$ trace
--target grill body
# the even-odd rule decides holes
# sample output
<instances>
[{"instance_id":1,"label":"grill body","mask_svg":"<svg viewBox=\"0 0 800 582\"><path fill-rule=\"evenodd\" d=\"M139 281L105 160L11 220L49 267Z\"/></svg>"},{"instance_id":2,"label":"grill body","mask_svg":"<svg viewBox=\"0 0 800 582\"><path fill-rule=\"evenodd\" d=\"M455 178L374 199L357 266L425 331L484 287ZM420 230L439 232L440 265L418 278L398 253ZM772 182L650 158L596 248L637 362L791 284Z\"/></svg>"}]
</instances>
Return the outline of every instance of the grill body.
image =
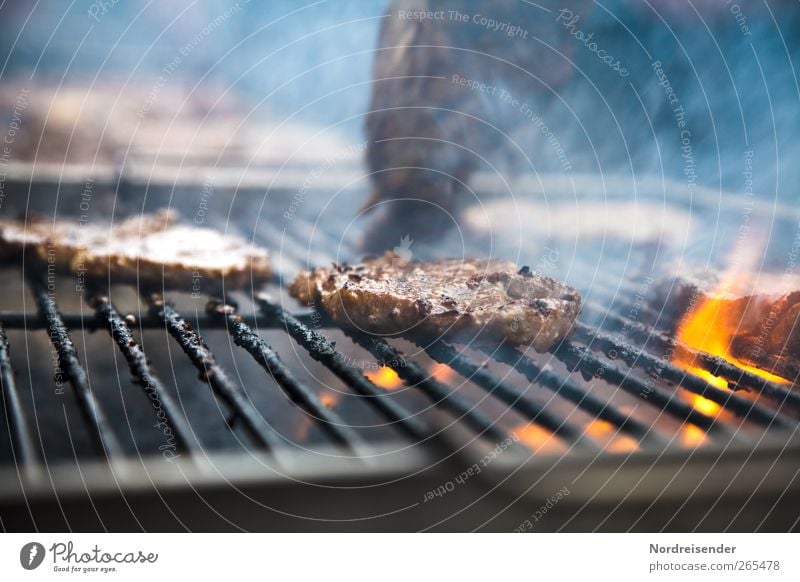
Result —
<instances>
[{"instance_id":1,"label":"grill body","mask_svg":"<svg viewBox=\"0 0 800 582\"><path fill-rule=\"evenodd\" d=\"M330 192L319 182L315 200L287 223L275 209L293 203L296 177L277 174L266 197L248 191L241 178L218 186L209 216L224 216L274 252L278 274L262 295L224 292L219 298L168 292L154 298L124 285L78 292L70 280L58 280L53 293L40 270L26 266L5 271L0 356L5 412L0 508L3 526L11 530L362 530L707 531L783 531L797 528L800 400L792 388L764 381L704 354L694 353L698 365L728 380L738 390L722 389L675 366L667 355L676 346L666 330L675 323L651 305L653 318L631 317L643 281L655 281L673 257L660 243L578 242L560 252L571 257L551 269L581 290L587 304L574 334L549 355L509 348L377 338L336 328L317 310L294 303L285 292L286 279L296 270L334 260L357 260L357 230L346 211L363 192ZM136 175L104 185L134 206L144 198L156 206L167 200L191 217L199 184L176 179L164 184L138 181ZM419 258L486 254L485 240L466 242L454 235L419 251ZM721 214L734 233L738 206L734 197L723 208L695 193L690 203L678 196L668 204L695 212ZM17 180L20 191L32 183L27 205L62 216L65 209L49 207L47 175ZM774 233L792 232L798 216L772 211ZM83 181L58 178L63 200L79 192ZM385 389L376 373L388 366L398 378L399 389ZM536 264L536 257L505 247L498 253ZM625 194L622 188L584 194L602 200ZM559 185L549 185L556 204L570 204Z\"/></svg>"}]
</instances>

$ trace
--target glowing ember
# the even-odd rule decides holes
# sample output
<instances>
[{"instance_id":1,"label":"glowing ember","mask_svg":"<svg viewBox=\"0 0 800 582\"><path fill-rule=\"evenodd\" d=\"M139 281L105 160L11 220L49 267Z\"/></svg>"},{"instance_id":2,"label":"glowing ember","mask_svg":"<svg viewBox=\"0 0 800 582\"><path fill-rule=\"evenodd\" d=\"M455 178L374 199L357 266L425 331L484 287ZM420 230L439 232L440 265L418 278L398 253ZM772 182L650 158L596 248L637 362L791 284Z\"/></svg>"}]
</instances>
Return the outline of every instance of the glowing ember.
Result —
<instances>
[{"instance_id":1,"label":"glowing ember","mask_svg":"<svg viewBox=\"0 0 800 582\"><path fill-rule=\"evenodd\" d=\"M386 366L382 366L376 370L368 370L364 373L370 380L378 386L388 390L393 390L398 388L402 385L402 381L394 370Z\"/></svg>"},{"instance_id":2,"label":"glowing ember","mask_svg":"<svg viewBox=\"0 0 800 582\"><path fill-rule=\"evenodd\" d=\"M330 393L324 393L320 395L320 401L322 405L329 409L333 408L337 404L339 399L338 395Z\"/></svg>"},{"instance_id":3,"label":"glowing ember","mask_svg":"<svg viewBox=\"0 0 800 582\"><path fill-rule=\"evenodd\" d=\"M519 438L519 440L536 453L548 452L565 451L566 447L555 435L548 430L538 425L530 423L518 426L513 429L513 433Z\"/></svg>"},{"instance_id":4,"label":"glowing ember","mask_svg":"<svg viewBox=\"0 0 800 582\"><path fill-rule=\"evenodd\" d=\"M454 373L453 369L448 366L448 365L440 363L435 363L432 367L430 371L432 377L438 381L446 383L453 377Z\"/></svg>"},{"instance_id":5,"label":"glowing ember","mask_svg":"<svg viewBox=\"0 0 800 582\"><path fill-rule=\"evenodd\" d=\"M597 440L607 440L606 451L618 453L622 453L634 451L638 448L637 440L617 432L617 428L612 424L602 419L595 419L588 424L586 428L586 433Z\"/></svg>"},{"instance_id":6,"label":"glowing ember","mask_svg":"<svg viewBox=\"0 0 800 582\"><path fill-rule=\"evenodd\" d=\"M682 436L681 441L684 446L689 447L696 447L705 444L708 438L705 432L700 428L691 424L686 424L683 428L681 436Z\"/></svg>"},{"instance_id":7,"label":"glowing ember","mask_svg":"<svg viewBox=\"0 0 800 582\"><path fill-rule=\"evenodd\" d=\"M690 397L693 407L698 411L708 416L715 416L719 413L721 406L715 402L697 394L691 394ZM712 378L718 380L720 379L704 371L703 372Z\"/></svg>"},{"instance_id":8,"label":"glowing ember","mask_svg":"<svg viewBox=\"0 0 800 582\"><path fill-rule=\"evenodd\" d=\"M614 453L626 453L634 451L638 448L638 444L636 440L627 436L617 435L606 448L606 451Z\"/></svg>"},{"instance_id":9,"label":"glowing ember","mask_svg":"<svg viewBox=\"0 0 800 582\"><path fill-rule=\"evenodd\" d=\"M690 347L722 358L740 368L772 382L784 384L790 383L781 377L742 362L730 354L730 345L738 326L738 322L732 321L725 308L726 300L722 298L725 287L717 296L702 299L695 311L687 315L681 323L678 330L678 339ZM728 388L727 381L695 366L691 358L679 355L673 362L679 367L701 377L718 388ZM699 407L696 402L694 407L706 414L710 414ZM720 407L716 407L715 413Z\"/></svg>"}]
</instances>

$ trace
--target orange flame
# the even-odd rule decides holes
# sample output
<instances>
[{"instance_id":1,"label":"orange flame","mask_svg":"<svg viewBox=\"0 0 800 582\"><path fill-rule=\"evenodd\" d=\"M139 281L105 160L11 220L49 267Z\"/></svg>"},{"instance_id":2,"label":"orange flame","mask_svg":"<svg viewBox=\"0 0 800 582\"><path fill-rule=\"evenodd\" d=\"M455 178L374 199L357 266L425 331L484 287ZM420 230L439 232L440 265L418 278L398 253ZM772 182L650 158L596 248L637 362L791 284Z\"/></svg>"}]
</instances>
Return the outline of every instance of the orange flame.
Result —
<instances>
[{"instance_id":1,"label":"orange flame","mask_svg":"<svg viewBox=\"0 0 800 582\"><path fill-rule=\"evenodd\" d=\"M759 377L775 383L790 384L790 382L779 376L746 364L733 356L729 350L740 323L734 310L730 309L730 300L726 297L753 295L760 277L756 274L765 243L761 237L752 241L740 240L731 256L731 263L715 292L701 299L695 310L686 314L678 329L677 335L679 340L690 347L719 357L736 366ZM677 366L698 376L719 388L729 388L727 381L695 366L691 358L679 353L673 361ZM696 409L705 414L713 414L719 411L720 406L696 396L693 403Z\"/></svg>"},{"instance_id":2,"label":"orange flame","mask_svg":"<svg viewBox=\"0 0 800 582\"><path fill-rule=\"evenodd\" d=\"M727 300L723 297L725 287L721 292L701 300L696 310L685 317L679 327L677 336L680 341L692 348L720 357L742 369L775 383L789 384L784 378L741 362L730 353L730 345L738 325L736 321L731 321L731 314L726 307ZM728 381L693 365L691 358L679 356L673 362L683 369L702 378L718 388L728 388ZM719 406L698 396L699 401L694 402L695 408L705 414L714 414L719 410Z\"/></svg>"},{"instance_id":3,"label":"orange flame","mask_svg":"<svg viewBox=\"0 0 800 582\"><path fill-rule=\"evenodd\" d=\"M393 390L398 388L402 385L402 381L396 372L388 366L382 366L376 370L369 370L365 372L365 375L374 383L378 386L388 390Z\"/></svg>"}]
</instances>

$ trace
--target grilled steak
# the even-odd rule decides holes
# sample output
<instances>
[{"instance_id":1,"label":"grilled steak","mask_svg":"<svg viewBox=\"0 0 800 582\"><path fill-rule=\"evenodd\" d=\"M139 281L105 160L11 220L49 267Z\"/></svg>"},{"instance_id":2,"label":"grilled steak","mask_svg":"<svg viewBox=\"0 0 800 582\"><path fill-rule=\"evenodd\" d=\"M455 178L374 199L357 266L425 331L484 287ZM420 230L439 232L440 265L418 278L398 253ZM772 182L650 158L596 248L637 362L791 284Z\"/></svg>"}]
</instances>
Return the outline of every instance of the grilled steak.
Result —
<instances>
[{"instance_id":1,"label":"grilled steak","mask_svg":"<svg viewBox=\"0 0 800 582\"><path fill-rule=\"evenodd\" d=\"M271 276L268 252L256 247L239 237L212 229L179 224L179 216L173 211L161 210L154 213L139 215L112 226L80 223L76 220L54 220L35 216L24 220L0 219L0 255L11 260L22 257L24 251L54 265L58 272L75 274L81 279L109 280L113 283L140 284L144 286L161 286L192 292L217 288L223 282L229 288L243 287L251 282L259 285Z\"/></svg>"},{"instance_id":2,"label":"grilled steak","mask_svg":"<svg viewBox=\"0 0 800 582\"><path fill-rule=\"evenodd\" d=\"M546 351L569 333L580 310L579 293L563 283L531 273L525 266L520 270L511 262L473 259L418 262L406 260L393 253L386 253L383 257L354 265L335 265L300 274L289 289L292 295L307 304L319 303L329 316L340 325L379 334L420 334L433 337L483 333L494 339L504 339L515 345L532 345L537 351Z\"/></svg>"},{"instance_id":3,"label":"grilled steak","mask_svg":"<svg viewBox=\"0 0 800 582\"><path fill-rule=\"evenodd\" d=\"M741 327L731 342L731 353L744 362L775 373L789 380L796 381L800 378L800 290L778 297L758 296L740 299L732 304L735 313L740 314Z\"/></svg>"}]
</instances>

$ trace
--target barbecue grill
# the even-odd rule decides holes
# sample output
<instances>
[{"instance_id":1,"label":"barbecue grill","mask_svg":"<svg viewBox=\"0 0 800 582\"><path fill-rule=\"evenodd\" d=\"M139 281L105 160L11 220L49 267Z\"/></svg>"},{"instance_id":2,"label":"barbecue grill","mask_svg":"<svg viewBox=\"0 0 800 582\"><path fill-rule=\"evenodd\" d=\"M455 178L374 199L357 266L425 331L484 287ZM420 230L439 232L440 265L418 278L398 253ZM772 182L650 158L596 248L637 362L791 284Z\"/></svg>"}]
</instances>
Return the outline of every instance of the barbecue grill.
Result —
<instances>
[{"instance_id":1,"label":"barbecue grill","mask_svg":"<svg viewBox=\"0 0 800 582\"><path fill-rule=\"evenodd\" d=\"M795 386L773 383L722 359L681 344L670 331L675 323L664 305L640 304L638 288L662 274L669 254L662 245L579 242L558 273L581 291L586 303L574 333L546 355L502 345L378 337L337 327L313 306L296 305L284 288L299 268L358 258L356 226L344 200L363 196L357 170L314 182L299 214L287 222L279 211L292 201L302 169L281 169L256 178L245 172L215 182L214 201L222 230L236 224L273 252L277 275L266 288L197 296L93 281L79 293L70 279L47 280L47 270L32 262L4 272L0 338L0 374L7 430L1 431L0 519L8 530L457 530L522 531L789 530L797 527L800 401ZM95 190L116 192L124 211L142 211L141 203L174 205L191 217L200 183L196 175L170 175L162 181L128 166L94 174ZM86 174L50 176L43 170L19 167L6 186L43 213L70 213L43 193L57 186L61 203L79 198ZM740 198L730 194L722 207L717 194L660 182L637 193L688 211L736 227ZM542 189L554 205L569 200L574 189L596 200L625 195L630 184L606 179L595 191L544 177L532 184L520 182L514 190ZM486 254L484 243L455 235L420 253L438 257ZM798 223L798 210L768 208L774 233L791 232ZM692 358L696 367L728 381L728 389L672 363L676 352ZM253 213L257 186L271 183L266 203ZM475 179L487 199L497 195L491 176ZM333 190L333 184L355 184L351 191Z\"/></svg>"}]
</instances>

